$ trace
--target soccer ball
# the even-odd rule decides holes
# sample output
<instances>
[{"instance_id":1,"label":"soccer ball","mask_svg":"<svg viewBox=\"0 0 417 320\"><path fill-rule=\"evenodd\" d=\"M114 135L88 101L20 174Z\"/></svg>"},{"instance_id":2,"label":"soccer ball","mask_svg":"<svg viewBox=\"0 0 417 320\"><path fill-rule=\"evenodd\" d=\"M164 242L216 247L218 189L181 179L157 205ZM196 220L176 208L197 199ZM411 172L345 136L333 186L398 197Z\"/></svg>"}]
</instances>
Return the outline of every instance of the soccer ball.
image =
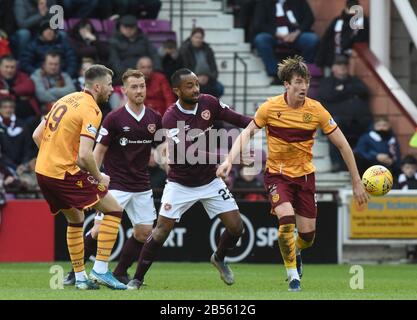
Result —
<instances>
[{"instance_id":1,"label":"soccer ball","mask_svg":"<svg viewBox=\"0 0 417 320\"><path fill-rule=\"evenodd\" d=\"M379 165L374 165L365 171L362 177L362 181L364 185L366 190L370 195L375 196L382 196L388 193L391 189L393 185L393 177L391 173L388 169L383 166Z\"/></svg>"}]
</instances>

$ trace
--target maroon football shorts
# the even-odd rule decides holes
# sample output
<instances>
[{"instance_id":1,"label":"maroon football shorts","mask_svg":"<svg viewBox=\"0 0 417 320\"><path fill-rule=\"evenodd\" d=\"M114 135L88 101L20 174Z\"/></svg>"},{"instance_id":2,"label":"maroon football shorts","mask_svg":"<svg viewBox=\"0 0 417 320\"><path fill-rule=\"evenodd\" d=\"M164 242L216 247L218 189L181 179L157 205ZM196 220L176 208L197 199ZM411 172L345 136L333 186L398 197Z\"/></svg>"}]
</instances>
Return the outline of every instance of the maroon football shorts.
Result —
<instances>
[{"instance_id":1,"label":"maroon football shorts","mask_svg":"<svg viewBox=\"0 0 417 320\"><path fill-rule=\"evenodd\" d=\"M108 190L104 185L100 183L90 174L82 170L73 175L66 173L64 180L48 177L37 173L37 178L39 186L43 194L45 199L48 203L53 214L57 214L60 210L65 209L75 208L79 210L83 210L94 205L107 194Z\"/></svg>"},{"instance_id":2,"label":"maroon football shorts","mask_svg":"<svg viewBox=\"0 0 417 320\"><path fill-rule=\"evenodd\" d=\"M315 177L314 173L295 178L276 173L270 173L266 170L264 177L264 182L272 208L270 213L275 214L275 208L281 204L287 202L291 203L295 211L295 213L303 217L310 218L317 218L317 208L315 194Z\"/></svg>"}]
</instances>

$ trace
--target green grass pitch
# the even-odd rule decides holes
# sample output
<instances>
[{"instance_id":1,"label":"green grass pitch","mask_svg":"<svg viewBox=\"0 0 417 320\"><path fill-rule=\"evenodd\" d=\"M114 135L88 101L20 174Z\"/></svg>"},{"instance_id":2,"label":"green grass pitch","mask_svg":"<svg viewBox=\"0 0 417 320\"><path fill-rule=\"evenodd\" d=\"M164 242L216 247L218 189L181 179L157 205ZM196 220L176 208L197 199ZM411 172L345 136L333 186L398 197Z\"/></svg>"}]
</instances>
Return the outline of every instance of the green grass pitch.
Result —
<instances>
[{"instance_id":1,"label":"green grass pitch","mask_svg":"<svg viewBox=\"0 0 417 320\"><path fill-rule=\"evenodd\" d=\"M217 270L208 263L166 263L156 262L147 274L145 287L138 291L113 291L104 287L97 291L79 291L72 287L66 287L62 290L54 290L50 288L50 280L53 275L48 272L53 264L37 263L26 263L18 264L0 263L0 299L55 299L98 299L181 300L222 300L235 299L239 300L278 299L352 299L357 300L380 299L417 299L417 267L413 265L364 265L364 289L352 290L349 285L352 276L349 265L306 265L304 269L304 276L302 280L302 292L294 293L287 292L284 267L280 265L236 264L232 265L236 281L233 286L227 286L220 280ZM69 268L69 263L60 263L66 272ZM87 267L88 272L92 266L90 262ZM129 273L135 273L133 267Z\"/></svg>"}]
</instances>

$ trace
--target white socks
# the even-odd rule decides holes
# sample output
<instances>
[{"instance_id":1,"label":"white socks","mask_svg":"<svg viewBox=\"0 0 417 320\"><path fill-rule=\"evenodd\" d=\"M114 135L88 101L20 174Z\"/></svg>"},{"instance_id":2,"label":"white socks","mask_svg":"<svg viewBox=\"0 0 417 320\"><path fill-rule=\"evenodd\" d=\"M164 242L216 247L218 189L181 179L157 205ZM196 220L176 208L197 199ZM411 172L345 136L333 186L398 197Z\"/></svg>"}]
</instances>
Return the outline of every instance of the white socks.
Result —
<instances>
[{"instance_id":1,"label":"white socks","mask_svg":"<svg viewBox=\"0 0 417 320\"><path fill-rule=\"evenodd\" d=\"M108 269L108 262L101 261L97 260L96 259L94 265L93 270L97 273L102 274L107 273Z\"/></svg>"},{"instance_id":2,"label":"white socks","mask_svg":"<svg viewBox=\"0 0 417 320\"><path fill-rule=\"evenodd\" d=\"M299 275L296 268L292 268L294 269L287 269L287 276L289 281L292 281L294 279L300 280Z\"/></svg>"}]
</instances>

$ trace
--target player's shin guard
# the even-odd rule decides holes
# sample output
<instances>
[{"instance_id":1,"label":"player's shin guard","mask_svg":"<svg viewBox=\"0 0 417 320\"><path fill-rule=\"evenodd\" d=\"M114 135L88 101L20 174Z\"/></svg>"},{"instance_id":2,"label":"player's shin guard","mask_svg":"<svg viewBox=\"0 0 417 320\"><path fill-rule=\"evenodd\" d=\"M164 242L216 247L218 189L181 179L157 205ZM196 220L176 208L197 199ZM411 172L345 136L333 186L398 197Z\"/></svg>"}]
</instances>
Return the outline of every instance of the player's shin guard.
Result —
<instances>
[{"instance_id":1,"label":"player's shin guard","mask_svg":"<svg viewBox=\"0 0 417 320\"><path fill-rule=\"evenodd\" d=\"M83 227L83 223L75 224L69 222L67 229L67 243L68 249L70 256L72 265L75 273L83 272L85 270L84 263L84 248Z\"/></svg>"},{"instance_id":2,"label":"player's shin guard","mask_svg":"<svg viewBox=\"0 0 417 320\"><path fill-rule=\"evenodd\" d=\"M110 213L106 213L104 217L100 226L98 237L98 242L96 260L106 262L109 260L110 255L117 238L120 223L121 223L122 212L112 212Z\"/></svg>"},{"instance_id":3,"label":"player's shin guard","mask_svg":"<svg viewBox=\"0 0 417 320\"><path fill-rule=\"evenodd\" d=\"M313 232L303 233L298 233L298 235L296 241L296 246L298 250L302 250L310 247L313 245L315 236L315 231L311 231Z\"/></svg>"},{"instance_id":4,"label":"player's shin guard","mask_svg":"<svg viewBox=\"0 0 417 320\"><path fill-rule=\"evenodd\" d=\"M296 251L294 235L295 223L295 216L285 216L281 218L280 217L279 222L278 239L280 250L287 272L294 269L296 274Z\"/></svg>"}]
</instances>

